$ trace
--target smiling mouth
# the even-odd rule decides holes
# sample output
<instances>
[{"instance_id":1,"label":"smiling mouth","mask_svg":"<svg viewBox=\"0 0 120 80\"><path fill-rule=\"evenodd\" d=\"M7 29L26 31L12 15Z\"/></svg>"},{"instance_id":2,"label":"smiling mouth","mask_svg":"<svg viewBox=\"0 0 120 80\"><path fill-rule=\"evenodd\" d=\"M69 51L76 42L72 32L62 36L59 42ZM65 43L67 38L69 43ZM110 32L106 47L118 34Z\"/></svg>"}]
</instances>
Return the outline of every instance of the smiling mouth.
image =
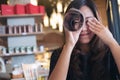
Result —
<instances>
[{"instance_id":1,"label":"smiling mouth","mask_svg":"<svg viewBox=\"0 0 120 80\"><path fill-rule=\"evenodd\" d=\"M91 32L87 33L80 34L80 36L85 36L91 34L89 33Z\"/></svg>"}]
</instances>

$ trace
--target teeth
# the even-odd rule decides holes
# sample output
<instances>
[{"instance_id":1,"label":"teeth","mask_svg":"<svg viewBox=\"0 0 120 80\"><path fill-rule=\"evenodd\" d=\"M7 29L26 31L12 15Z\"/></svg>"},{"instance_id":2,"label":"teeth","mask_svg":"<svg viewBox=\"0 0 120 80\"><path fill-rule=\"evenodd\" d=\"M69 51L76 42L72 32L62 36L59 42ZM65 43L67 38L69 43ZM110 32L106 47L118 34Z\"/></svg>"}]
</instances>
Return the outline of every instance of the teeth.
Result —
<instances>
[{"instance_id":1,"label":"teeth","mask_svg":"<svg viewBox=\"0 0 120 80\"><path fill-rule=\"evenodd\" d=\"M88 35L90 33L81 33L81 35Z\"/></svg>"}]
</instances>

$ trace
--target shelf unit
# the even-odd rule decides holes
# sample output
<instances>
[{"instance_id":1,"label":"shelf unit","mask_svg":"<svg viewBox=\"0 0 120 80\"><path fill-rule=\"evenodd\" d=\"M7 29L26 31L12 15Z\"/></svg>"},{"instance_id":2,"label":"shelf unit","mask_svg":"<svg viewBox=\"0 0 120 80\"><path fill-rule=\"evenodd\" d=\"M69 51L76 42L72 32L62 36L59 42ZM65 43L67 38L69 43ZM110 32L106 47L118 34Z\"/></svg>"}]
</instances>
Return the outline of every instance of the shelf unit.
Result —
<instances>
[{"instance_id":1,"label":"shelf unit","mask_svg":"<svg viewBox=\"0 0 120 80\"><path fill-rule=\"evenodd\" d=\"M42 14L22 14L18 15L0 15L0 18L15 18L18 17L16 18L23 17L42 17L44 15Z\"/></svg>"},{"instance_id":2,"label":"shelf unit","mask_svg":"<svg viewBox=\"0 0 120 80\"><path fill-rule=\"evenodd\" d=\"M29 53L25 52L26 53L15 53L9 54L3 55L5 54L0 54L0 57L11 57L18 56L27 55L31 55L29 54L33 55L32 54L36 55L37 54L41 54L41 55L47 51L42 52L38 51L37 52L33 52Z\"/></svg>"},{"instance_id":3,"label":"shelf unit","mask_svg":"<svg viewBox=\"0 0 120 80\"><path fill-rule=\"evenodd\" d=\"M20 78L18 79L10 79L13 80L25 80L25 78Z\"/></svg>"},{"instance_id":4,"label":"shelf unit","mask_svg":"<svg viewBox=\"0 0 120 80\"><path fill-rule=\"evenodd\" d=\"M7 38L7 41L8 47L25 46L31 46L35 45L33 46L38 46L37 43L37 38L35 37L42 35L46 34L44 33L46 32L33 32L29 33L29 32L27 33L22 33L18 34L20 33L14 34L7 34L9 33L5 34L0 34L0 38ZM41 21L42 15L43 14L25 14L23 15L0 15L0 20L5 19L7 22L6 26L7 25L11 25L9 26L18 25L26 25L24 24L28 25L26 24L34 25L36 23L35 19L38 18L40 19L37 19ZM11 53L13 54L9 53L6 53L6 55L0 54L0 57L4 58L2 59L6 58L4 59L9 58L7 59L12 58L12 66L14 66L16 64L20 65L22 63L29 63L27 64L32 63L35 61L35 55L40 54L38 55L45 53L46 51L41 51L43 52L39 51L36 51L38 52L33 52L29 53L25 52L26 53ZM24 80L24 78L20 78L22 79L10 79L13 80L19 80L23 79ZM46 50L48 51L50 50Z\"/></svg>"},{"instance_id":5,"label":"shelf unit","mask_svg":"<svg viewBox=\"0 0 120 80\"><path fill-rule=\"evenodd\" d=\"M17 34L19 33L15 34L0 34L0 37L9 37L22 36L27 36L36 35L40 35L41 33L41 35L45 33L43 32L34 32L30 33L25 33Z\"/></svg>"}]
</instances>

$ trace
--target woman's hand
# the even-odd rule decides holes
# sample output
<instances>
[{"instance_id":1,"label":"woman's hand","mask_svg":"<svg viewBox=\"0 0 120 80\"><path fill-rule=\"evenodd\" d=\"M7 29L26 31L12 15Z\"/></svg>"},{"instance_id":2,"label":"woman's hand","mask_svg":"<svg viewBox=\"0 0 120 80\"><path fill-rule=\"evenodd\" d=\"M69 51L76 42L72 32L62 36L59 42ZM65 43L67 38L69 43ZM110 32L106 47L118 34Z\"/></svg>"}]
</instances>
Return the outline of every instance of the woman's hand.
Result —
<instances>
[{"instance_id":1,"label":"woman's hand","mask_svg":"<svg viewBox=\"0 0 120 80\"><path fill-rule=\"evenodd\" d=\"M112 34L108 29L107 27L106 27L100 22L95 18L89 18L87 24L89 25L89 29L94 33L100 38L104 41L103 42L109 46L110 46L112 45L112 41L113 43L115 39L114 39Z\"/></svg>"},{"instance_id":2,"label":"woman's hand","mask_svg":"<svg viewBox=\"0 0 120 80\"><path fill-rule=\"evenodd\" d=\"M61 53L60 54L56 64L52 72L51 73L50 77L49 75L49 80L66 80L68 72L70 61L72 50L74 47L74 46L76 43L78 39L79 35L81 31L81 29L77 31L71 32L73 31L68 31L70 30L66 29L66 27L63 27L65 28L65 34L66 38L65 36L66 41L65 45L64 45Z\"/></svg>"},{"instance_id":3,"label":"woman's hand","mask_svg":"<svg viewBox=\"0 0 120 80\"><path fill-rule=\"evenodd\" d=\"M65 40L66 40L65 44L69 45L74 47L76 43L77 42L82 29L82 26L79 30L75 31L69 31L69 30L65 28Z\"/></svg>"}]
</instances>

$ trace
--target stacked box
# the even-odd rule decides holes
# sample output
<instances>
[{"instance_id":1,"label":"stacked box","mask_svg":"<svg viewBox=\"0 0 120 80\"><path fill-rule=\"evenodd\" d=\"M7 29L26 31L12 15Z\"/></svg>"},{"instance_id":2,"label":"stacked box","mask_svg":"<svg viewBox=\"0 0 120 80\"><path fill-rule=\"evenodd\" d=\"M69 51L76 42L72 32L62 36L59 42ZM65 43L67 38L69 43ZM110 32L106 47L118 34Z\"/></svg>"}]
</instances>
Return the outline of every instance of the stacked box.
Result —
<instances>
[{"instance_id":1,"label":"stacked box","mask_svg":"<svg viewBox=\"0 0 120 80\"><path fill-rule=\"evenodd\" d=\"M25 14L25 6L20 4L16 4L14 7L15 14Z\"/></svg>"},{"instance_id":2,"label":"stacked box","mask_svg":"<svg viewBox=\"0 0 120 80\"><path fill-rule=\"evenodd\" d=\"M3 4L1 6L1 14L4 15L13 15L14 13L14 6Z\"/></svg>"},{"instance_id":3,"label":"stacked box","mask_svg":"<svg viewBox=\"0 0 120 80\"><path fill-rule=\"evenodd\" d=\"M43 14L44 16L45 14L45 7L41 5L37 7L39 7L39 13Z\"/></svg>"},{"instance_id":4,"label":"stacked box","mask_svg":"<svg viewBox=\"0 0 120 80\"><path fill-rule=\"evenodd\" d=\"M27 3L25 7L26 13L26 14L30 14L39 13L38 6L34 5L33 6L30 2L28 5Z\"/></svg>"}]
</instances>

